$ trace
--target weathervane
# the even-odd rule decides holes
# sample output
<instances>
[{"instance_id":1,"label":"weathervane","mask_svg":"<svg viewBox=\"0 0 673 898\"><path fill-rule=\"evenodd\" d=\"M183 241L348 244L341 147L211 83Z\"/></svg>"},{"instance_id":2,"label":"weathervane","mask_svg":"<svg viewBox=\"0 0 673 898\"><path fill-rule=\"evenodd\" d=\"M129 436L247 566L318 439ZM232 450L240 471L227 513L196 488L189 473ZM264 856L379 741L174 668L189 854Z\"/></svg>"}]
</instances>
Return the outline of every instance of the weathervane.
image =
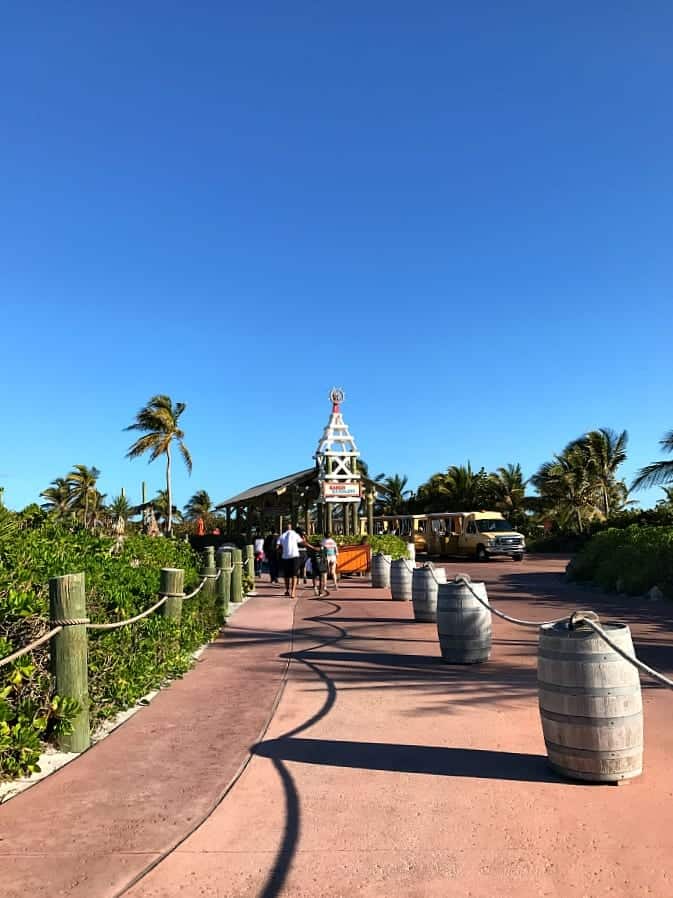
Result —
<instances>
[{"instance_id":1,"label":"weathervane","mask_svg":"<svg viewBox=\"0 0 673 898\"><path fill-rule=\"evenodd\" d=\"M333 414L338 414L340 410L340 405L345 399L345 394L343 388L333 387L329 394L329 398L330 398L333 404Z\"/></svg>"}]
</instances>

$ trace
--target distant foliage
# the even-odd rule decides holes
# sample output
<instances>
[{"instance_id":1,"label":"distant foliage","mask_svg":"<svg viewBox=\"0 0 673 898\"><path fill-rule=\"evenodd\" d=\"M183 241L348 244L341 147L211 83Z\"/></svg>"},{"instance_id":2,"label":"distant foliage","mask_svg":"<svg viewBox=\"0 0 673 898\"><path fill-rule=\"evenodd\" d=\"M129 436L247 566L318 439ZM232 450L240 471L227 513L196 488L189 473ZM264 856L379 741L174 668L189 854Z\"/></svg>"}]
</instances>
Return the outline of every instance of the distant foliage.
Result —
<instances>
[{"instance_id":1,"label":"distant foliage","mask_svg":"<svg viewBox=\"0 0 673 898\"><path fill-rule=\"evenodd\" d=\"M592 537L581 550L570 565L569 576L573 579L581 581L592 581L606 589L637 595L645 593L653 586L657 586L668 596L673 598L673 527L664 527L633 524L623 529L611 528Z\"/></svg>"}]
</instances>

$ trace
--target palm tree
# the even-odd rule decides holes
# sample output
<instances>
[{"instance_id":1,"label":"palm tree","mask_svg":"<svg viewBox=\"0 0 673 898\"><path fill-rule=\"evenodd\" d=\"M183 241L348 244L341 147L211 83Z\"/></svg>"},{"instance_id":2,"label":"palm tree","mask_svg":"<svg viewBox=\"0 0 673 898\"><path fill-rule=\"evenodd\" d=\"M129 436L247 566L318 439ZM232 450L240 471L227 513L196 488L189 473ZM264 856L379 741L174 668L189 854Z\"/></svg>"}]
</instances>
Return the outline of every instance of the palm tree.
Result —
<instances>
[{"instance_id":1,"label":"palm tree","mask_svg":"<svg viewBox=\"0 0 673 898\"><path fill-rule=\"evenodd\" d=\"M665 497L657 501L656 506L659 508L673 508L673 486L663 486L662 489L664 493Z\"/></svg>"},{"instance_id":2,"label":"palm tree","mask_svg":"<svg viewBox=\"0 0 673 898\"><path fill-rule=\"evenodd\" d=\"M498 468L496 472L491 476L491 483L494 500L495 508L505 514L514 524L522 524L525 520L525 512L530 506L530 497L526 496L525 490L529 480L524 480L520 464L517 463Z\"/></svg>"},{"instance_id":3,"label":"palm tree","mask_svg":"<svg viewBox=\"0 0 673 898\"><path fill-rule=\"evenodd\" d=\"M169 517L169 503L167 490L159 490L151 503L153 507L156 517L164 522L167 528ZM182 515L177 507L171 506L170 518L180 522Z\"/></svg>"},{"instance_id":4,"label":"palm tree","mask_svg":"<svg viewBox=\"0 0 673 898\"><path fill-rule=\"evenodd\" d=\"M603 515L608 519L611 509L611 498L617 499L621 490L615 490L617 481L615 476L617 468L627 459L626 449L628 437L626 429L619 433L607 428L601 428L588 433L580 442L585 450L588 462L597 483L601 495Z\"/></svg>"},{"instance_id":5,"label":"palm tree","mask_svg":"<svg viewBox=\"0 0 673 898\"><path fill-rule=\"evenodd\" d=\"M128 449L127 458L136 458L146 452L150 453L150 463L161 455L166 455L167 535L172 533L171 447L174 439L190 474L192 469L192 458L184 442L184 433L179 427L179 419L186 407L185 403L179 402L174 404L168 395L155 395L137 414L135 422L124 430L136 430L145 433Z\"/></svg>"},{"instance_id":6,"label":"palm tree","mask_svg":"<svg viewBox=\"0 0 673 898\"><path fill-rule=\"evenodd\" d=\"M71 486L68 480L62 477L59 477L52 481L52 485L39 494L46 501L40 506L44 511L51 513L58 518L63 518L71 509L73 495Z\"/></svg>"},{"instance_id":7,"label":"palm tree","mask_svg":"<svg viewBox=\"0 0 673 898\"><path fill-rule=\"evenodd\" d=\"M660 460L644 467L638 473L631 488L635 490L662 485L673 482L673 460ZM673 430L664 435L664 437L659 443L665 452L673 453Z\"/></svg>"},{"instance_id":8,"label":"palm tree","mask_svg":"<svg viewBox=\"0 0 673 898\"><path fill-rule=\"evenodd\" d=\"M466 511L486 508L492 504L492 491L490 479L483 468L473 473L469 460L466 466L450 466L447 471L439 488L441 493L445 496L445 502L452 511Z\"/></svg>"},{"instance_id":9,"label":"palm tree","mask_svg":"<svg viewBox=\"0 0 673 898\"><path fill-rule=\"evenodd\" d=\"M585 450L579 442L575 441L568 445L560 455L556 455L552 461L544 463L530 480L540 494L540 504L544 512L556 518L563 527L572 522L580 534L584 531L585 523L599 512L596 482L589 467Z\"/></svg>"},{"instance_id":10,"label":"palm tree","mask_svg":"<svg viewBox=\"0 0 673 898\"><path fill-rule=\"evenodd\" d=\"M131 507L129 501L123 493L114 498L107 508L108 513L113 522L116 533L123 533L131 513Z\"/></svg>"},{"instance_id":11,"label":"palm tree","mask_svg":"<svg viewBox=\"0 0 673 898\"><path fill-rule=\"evenodd\" d=\"M184 517L188 520L197 520L200 516L206 520L214 510L212 501L206 490L199 490L193 495L184 507Z\"/></svg>"},{"instance_id":12,"label":"palm tree","mask_svg":"<svg viewBox=\"0 0 673 898\"><path fill-rule=\"evenodd\" d=\"M396 474L385 478L382 485L387 494L385 501L387 514L396 514L404 511L404 507L408 499L411 495L411 491L405 489L408 480L407 476L401 476Z\"/></svg>"},{"instance_id":13,"label":"palm tree","mask_svg":"<svg viewBox=\"0 0 673 898\"><path fill-rule=\"evenodd\" d=\"M95 487L101 472L95 467L90 468L78 463L67 476L67 480L72 492L71 507L83 509L83 525L88 528L88 514L90 503L94 503L94 508L100 504L100 494Z\"/></svg>"}]
</instances>

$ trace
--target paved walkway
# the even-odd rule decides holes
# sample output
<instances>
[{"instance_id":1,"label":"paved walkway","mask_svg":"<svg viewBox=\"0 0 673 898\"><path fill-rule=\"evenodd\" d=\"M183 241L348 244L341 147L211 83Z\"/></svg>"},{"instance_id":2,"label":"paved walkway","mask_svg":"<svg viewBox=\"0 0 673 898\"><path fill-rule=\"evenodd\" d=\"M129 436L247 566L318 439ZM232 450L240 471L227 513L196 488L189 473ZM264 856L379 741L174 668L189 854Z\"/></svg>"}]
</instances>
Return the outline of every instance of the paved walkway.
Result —
<instances>
[{"instance_id":1,"label":"paved walkway","mask_svg":"<svg viewBox=\"0 0 673 898\"><path fill-rule=\"evenodd\" d=\"M221 641L207 651L197 669L84 757L0 809L3 895L128 896L132 898L276 898L287 898L485 896L668 897L673 893L673 693L643 681L646 725L645 775L624 789L559 781L547 768L536 703L535 633L495 620L493 657L488 664L455 668L441 664L434 625L413 623L408 605L391 601L364 583L357 583L322 601L301 598L293 610L274 588L242 608ZM562 561L541 559L468 566L473 577L486 579L491 600L516 616L547 618L581 605L629 620L642 659L673 674L672 607L666 603L641 604L576 589L559 579ZM288 652L292 658L280 703L240 780L202 825L130 890L123 885L162 854L208 812L260 731L276 697ZM291 611L295 613L293 645L289 638ZM139 758L144 759L144 774L138 779Z\"/></svg>"}]
</instances>

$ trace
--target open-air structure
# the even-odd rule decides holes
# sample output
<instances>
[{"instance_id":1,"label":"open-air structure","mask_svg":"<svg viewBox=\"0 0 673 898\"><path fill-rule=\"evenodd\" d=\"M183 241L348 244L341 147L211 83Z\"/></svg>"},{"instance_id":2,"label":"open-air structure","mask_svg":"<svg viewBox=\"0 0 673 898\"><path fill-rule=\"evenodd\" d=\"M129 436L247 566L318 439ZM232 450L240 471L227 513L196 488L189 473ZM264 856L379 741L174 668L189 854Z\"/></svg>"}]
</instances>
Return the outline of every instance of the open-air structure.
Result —
<instances>
[{"instance_id":1,"label":"open-air structure","mask_svg":"<svg viewBox=\"0 0 673 898\"><path fill-rule=\"evenodd\" d=\"M315 463L310 467L249 488L219 504L216 510L225 512L228 533L277 528L281 531L285 521L290 520L310 533L328 531L352 535L364 532L372 533L375 492L380 486L364 476L358 467L359 451L341 412L341 404L345 398L342 390L335 388L330 393L332 410L314 455Z\"/></svg>"}]
</instances>

